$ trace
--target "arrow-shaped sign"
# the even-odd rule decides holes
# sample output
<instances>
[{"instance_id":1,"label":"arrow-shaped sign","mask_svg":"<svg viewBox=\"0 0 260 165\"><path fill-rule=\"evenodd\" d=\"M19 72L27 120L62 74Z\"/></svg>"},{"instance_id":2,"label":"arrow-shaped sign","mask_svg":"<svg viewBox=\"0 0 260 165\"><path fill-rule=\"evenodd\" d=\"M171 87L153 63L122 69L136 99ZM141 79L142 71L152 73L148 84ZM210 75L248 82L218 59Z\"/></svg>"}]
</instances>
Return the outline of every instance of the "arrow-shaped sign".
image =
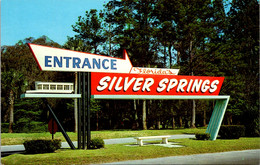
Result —
<instances>
[{"instance_id":1,"label":"arrow-shaped sign","mask_svg":"<svg viewBox=\"0 0 260 165\"><path fill-rule=\"evenodd\" d=\"M126 51L124 49L123 59L116 58L94 54L88 53L69 50L39 45L33 44L28 44L39 66L42 71L55 71L78 72L102 72L125 73L129 73L132 67L131 62Z\"/></svg>"}]
</instances>

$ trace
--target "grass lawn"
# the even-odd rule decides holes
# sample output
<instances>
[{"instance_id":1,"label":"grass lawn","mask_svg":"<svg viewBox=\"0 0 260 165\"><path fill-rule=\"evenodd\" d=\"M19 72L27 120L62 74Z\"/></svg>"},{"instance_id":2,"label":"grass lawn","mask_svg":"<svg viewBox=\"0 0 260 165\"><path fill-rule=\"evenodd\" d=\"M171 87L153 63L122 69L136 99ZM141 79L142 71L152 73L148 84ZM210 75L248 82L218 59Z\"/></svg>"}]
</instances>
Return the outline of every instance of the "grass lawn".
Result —
<instances>
[{"instance_id":1,"label":"grass lawn","mask_svg":"<svg viewBox=\"0 0 260 165\"><path fill-rule=\"evenodd\" d=\"M215 141L207 141L188 139L184 139L168 140L174 142L178 142L186 147L178 148L169 148L158 146L141 146L143 147L135 146L125 146L125 144L120 144L106 145L104 149L92 150L79 150L61 149L56 151L56 153L29 155L17 154L8 156L1 159L2 163L6 165L13 164L83 164L102 163L119 161L152 158L169 156L188 155L193 154L208 153L230 151L235 150L260 149L260 138L242 138L234 140L224 140L218 139Z\"/></svg>"},{"instance_id":2,"label":"grass lawn","mask_svg":"<svg viewBox=\"0 0 260 165\"><path fill-rule=\"evenodd\" d=\"M96 137L100 137L104 139L121 138L131 137L144 136L168 135L181 134L189 134L202 133L206 131L206 129L204 128L201 128L197 129L185 129L165 130L139 130L135 131L131 130L123 130L113 131L115 130L107 131L91 131L91 136L92 138ZM48 132L44 132L46 133L2 133L1 136L1 145L12 145L23 144L24 140L45 139L52 139L52 135ZM72 141L77 141L77 133L69 132L67 132L68 136L70 137ZM55 139L60 139L65 142L66 141L63 136L61 132L57 132L54 136Z\"/></svg>"}]
</instances>

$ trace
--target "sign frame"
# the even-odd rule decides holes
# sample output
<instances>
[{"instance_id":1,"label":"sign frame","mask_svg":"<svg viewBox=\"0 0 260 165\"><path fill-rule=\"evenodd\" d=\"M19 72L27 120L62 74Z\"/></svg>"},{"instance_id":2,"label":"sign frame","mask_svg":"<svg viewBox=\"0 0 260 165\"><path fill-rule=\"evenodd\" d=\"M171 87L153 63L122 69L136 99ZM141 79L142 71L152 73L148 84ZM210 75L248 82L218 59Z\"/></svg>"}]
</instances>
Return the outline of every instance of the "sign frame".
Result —
<instances>
[{"instance_id":1,"label":"sign frame","mask_svg":"<svg viewBox=\"0 0 260 165\"><path fill-rule=\"evenodd\" d=\"M206 132L210 134L210 140L216 140L221 124L223 120L230 97L231 96L226 95L210 96L212 95L206 96L197 95L189 96L182 96L178 95L172 96L165 95L161 96L141 95L91 95L91 98L94 99L139 99L158 100L216 100L216 103L211 116Z\"/></svg>"}]
</instances>

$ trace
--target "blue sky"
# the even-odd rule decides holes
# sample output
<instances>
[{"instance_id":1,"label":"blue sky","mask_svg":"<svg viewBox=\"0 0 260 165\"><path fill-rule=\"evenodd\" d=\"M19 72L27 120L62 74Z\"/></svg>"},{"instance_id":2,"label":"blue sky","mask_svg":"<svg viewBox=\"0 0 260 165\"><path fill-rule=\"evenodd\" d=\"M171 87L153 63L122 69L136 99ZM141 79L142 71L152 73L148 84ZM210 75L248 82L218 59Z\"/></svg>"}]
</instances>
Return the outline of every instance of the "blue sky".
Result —
<instances>
[{"instance_id":1,"label":"blue sky","mask_svg":"<svg viewBox=\"0 0 260 165\"><path fill-rule=\"evenodd\" d=\"M110 0L1 0L1 45L13 45L19 41L24 39L28 37L32 37L37 38L43 35L47 36L54 41L62 45L66 42L68 36L74 36L75 34L72 30L71 25L74 25L78 18L78 16L84 16L86 10L95 9L103 9L103 5L107 3Z\"/></svg>"}]
</instances>

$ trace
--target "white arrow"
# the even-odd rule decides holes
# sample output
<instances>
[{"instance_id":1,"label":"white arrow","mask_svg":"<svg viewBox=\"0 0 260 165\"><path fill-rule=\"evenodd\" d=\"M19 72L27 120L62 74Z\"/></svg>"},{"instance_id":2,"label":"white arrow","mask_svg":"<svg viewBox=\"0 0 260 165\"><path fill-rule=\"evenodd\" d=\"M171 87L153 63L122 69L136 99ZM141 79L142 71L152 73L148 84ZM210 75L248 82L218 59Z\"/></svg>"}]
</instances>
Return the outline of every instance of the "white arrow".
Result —
<instances>
[{"instance_id":1,"label":"white arrow","mask_svg":"<svg viewBox=\"0 0 260 165\"><path fill-rule=\"evenodd\" d=\"M78 72L101 72L124 73L129 73L132 67L131 62L126 51L124 49L123 59L116 58L88 53L69 50L39 45L29 43L29 46L39 66L42 71L55 71Z\"/></svg>"}]
</instances>

